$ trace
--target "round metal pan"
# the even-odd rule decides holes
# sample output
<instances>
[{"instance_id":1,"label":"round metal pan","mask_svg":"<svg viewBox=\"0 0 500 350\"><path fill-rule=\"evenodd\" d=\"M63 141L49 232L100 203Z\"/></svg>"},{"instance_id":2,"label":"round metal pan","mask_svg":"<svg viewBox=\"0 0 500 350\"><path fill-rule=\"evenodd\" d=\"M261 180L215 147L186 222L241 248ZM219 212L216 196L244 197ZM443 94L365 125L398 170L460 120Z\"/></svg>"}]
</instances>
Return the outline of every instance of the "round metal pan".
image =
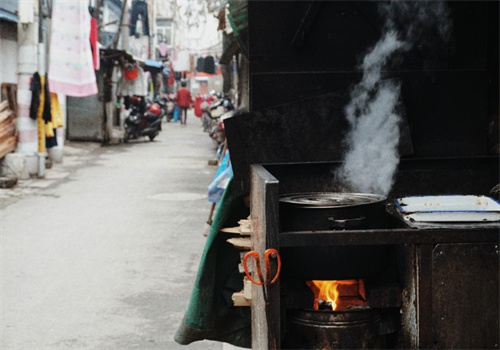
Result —
<instances>
[{"instance_id":1,"label":"round metal pan","mask_svg":"<svg viewBox=\"0 0 500 350\"><path fill-rule=\"evenodd\" d=\"M280 219L281 231L314 231L354 229L364 229L377 228L384 224L382 222L385 218L385 211L386 197L381 195L374 194L352 193L324 192L311 192L285 195L280 197Z\"/></svg>"},{"instance_id":2,"label":"round metal pan","mask_svg":"<svg viewBox=\"0 0 500 350\"><path fill-rule=\"evenodd\" d=\"M285 195L280 197L280 232L303 231L332 231L332 235L339 230L351 230L374 229L387 227L386 220L387 216L385 208L386 202L386 197L375 194L314 192L316 193L302 193ZM388 266L388 248L384 246L362 245L356 245L336 246L291 247L282 249L283 274L298 278L331 280L336 279L363 278L382 273Z\"/></svg>"}]
</instances>

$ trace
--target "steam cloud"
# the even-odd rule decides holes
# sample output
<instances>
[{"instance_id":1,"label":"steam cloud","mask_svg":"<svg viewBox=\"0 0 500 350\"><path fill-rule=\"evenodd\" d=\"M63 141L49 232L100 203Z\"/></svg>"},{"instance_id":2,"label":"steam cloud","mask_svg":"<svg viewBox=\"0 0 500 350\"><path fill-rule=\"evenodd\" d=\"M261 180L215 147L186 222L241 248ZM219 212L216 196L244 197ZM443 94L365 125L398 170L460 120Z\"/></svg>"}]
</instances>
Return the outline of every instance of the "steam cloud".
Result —
<instances>
[{"instance_id":1,"label":"steam cloud","mask_svg":"<svg viewBox=\"0 0 500 350\"><path fill-rule=\"evenodd\" d=\"M399 163L398 149L400 132L399 126L401 118L395 111L400 99L400 83L396 80L382 80L383 69L389 64L395 64L395 59L412 48L431 44L434 39L448 40L451 30L448 7L442 1L392 1L379 5L379 11L386 20L381 38L365 56L360 66L363 71L362 79L351 92L351 100L344 110L347 119L350 125L350 131L344 140L347 151L344 157L344 164L335 174L337 181L351 191L383 194L387 195L392 187L396 170Z\"/></svg>"}]
</instances>

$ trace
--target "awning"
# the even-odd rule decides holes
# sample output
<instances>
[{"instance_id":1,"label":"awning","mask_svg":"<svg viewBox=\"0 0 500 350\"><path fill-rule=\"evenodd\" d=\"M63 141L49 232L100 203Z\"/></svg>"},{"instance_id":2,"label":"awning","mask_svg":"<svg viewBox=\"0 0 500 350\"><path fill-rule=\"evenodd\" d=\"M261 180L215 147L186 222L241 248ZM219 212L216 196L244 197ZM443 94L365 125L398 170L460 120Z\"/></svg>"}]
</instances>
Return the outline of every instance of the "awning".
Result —
<instances>
[{"instance_id":1,"label":"awning","mask_svg":"<svg viewBox=\"0 0 500 350\"><path fill-rule=\"evenodd\" d=\"M237 42L240 47L242 54L248 57L248 0L228 0L229 7L228 8L229 13L227 18L233 30L233 34Z\"/></svg>"},{"instance_id":2,"label":"awning","mask_svg":"<svg viewBox=\"0 0 500 350\"><path fill-rule=\"evenodd\" d=\"M145 61L145 65L156 68L163 68L164 66L163 62L153 60L149 59L146 59Z\"/></svg>"},{"instance_id":3,"label":"awning","mask_svg":"<svg viewBox=\"0 0 500 350\"><path fill-rule=\"evenodd\" d=\"M124 50L100 48L100 53L101 59L105 60L118 59L123 58L125 61L135 63L135 61L133 57L125 51Z\"/></svg>"},{"instance_id":4,"label":"awning","mask_svg":"<svg viewBox=\"0 0 500 350\"><path fill-rule=\"evenodd\" d=\"M10 12L4 9L1 9L0 7L0 20L4 20L16 23L20 22L16 14Z\"/></svg>"}]
</instances>

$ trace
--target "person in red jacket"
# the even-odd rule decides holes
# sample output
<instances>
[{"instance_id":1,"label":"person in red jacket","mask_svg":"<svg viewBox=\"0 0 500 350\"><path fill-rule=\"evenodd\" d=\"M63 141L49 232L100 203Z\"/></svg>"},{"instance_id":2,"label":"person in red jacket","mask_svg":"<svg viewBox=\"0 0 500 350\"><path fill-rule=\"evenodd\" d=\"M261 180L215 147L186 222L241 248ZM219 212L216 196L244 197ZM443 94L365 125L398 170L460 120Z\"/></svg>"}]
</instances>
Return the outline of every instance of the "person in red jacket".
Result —
<instances>
[{"instance_id":1,"label":"person in red jacket","mask_svg":"<svg viewBox=\"0 0 500 350\"><path fill-rule=\"evenodd\" d=\"M192 105L193 101L190 91L186 88L186 82L182 80L181 85L181 89L178 90L176 99L178 107L180 108L181 125L186 125L187 116L187 112L188 108Z\"/></svg>"}]
</instances>

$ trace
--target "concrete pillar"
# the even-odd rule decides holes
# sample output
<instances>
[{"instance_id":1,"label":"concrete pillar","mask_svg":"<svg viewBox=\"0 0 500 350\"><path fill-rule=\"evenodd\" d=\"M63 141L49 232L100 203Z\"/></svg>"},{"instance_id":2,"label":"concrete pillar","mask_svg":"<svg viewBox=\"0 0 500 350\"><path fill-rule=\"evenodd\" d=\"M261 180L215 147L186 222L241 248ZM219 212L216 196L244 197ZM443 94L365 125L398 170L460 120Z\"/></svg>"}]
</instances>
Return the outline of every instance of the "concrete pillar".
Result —
<instances>
[{"instance_id":1,"label":"concrete pillar","mask_svg":"<svg viewBox=\"0 0 500 350\"><path fill-rule=\"evenodd\" d=\"M30 155L36 154L38 150L37 122L29 117L29 113L32 94L30 90L30 84L33 74L38 71L39 66L38 57L38 52L39 48L38 41L38 16L35 15L33 23L18 24L18 84L17 94L18 106L18 114L17 127L19 135L17 149L18 153ZM33 11L37 11L33 7Z\"/></svg>"}]
</instances>

